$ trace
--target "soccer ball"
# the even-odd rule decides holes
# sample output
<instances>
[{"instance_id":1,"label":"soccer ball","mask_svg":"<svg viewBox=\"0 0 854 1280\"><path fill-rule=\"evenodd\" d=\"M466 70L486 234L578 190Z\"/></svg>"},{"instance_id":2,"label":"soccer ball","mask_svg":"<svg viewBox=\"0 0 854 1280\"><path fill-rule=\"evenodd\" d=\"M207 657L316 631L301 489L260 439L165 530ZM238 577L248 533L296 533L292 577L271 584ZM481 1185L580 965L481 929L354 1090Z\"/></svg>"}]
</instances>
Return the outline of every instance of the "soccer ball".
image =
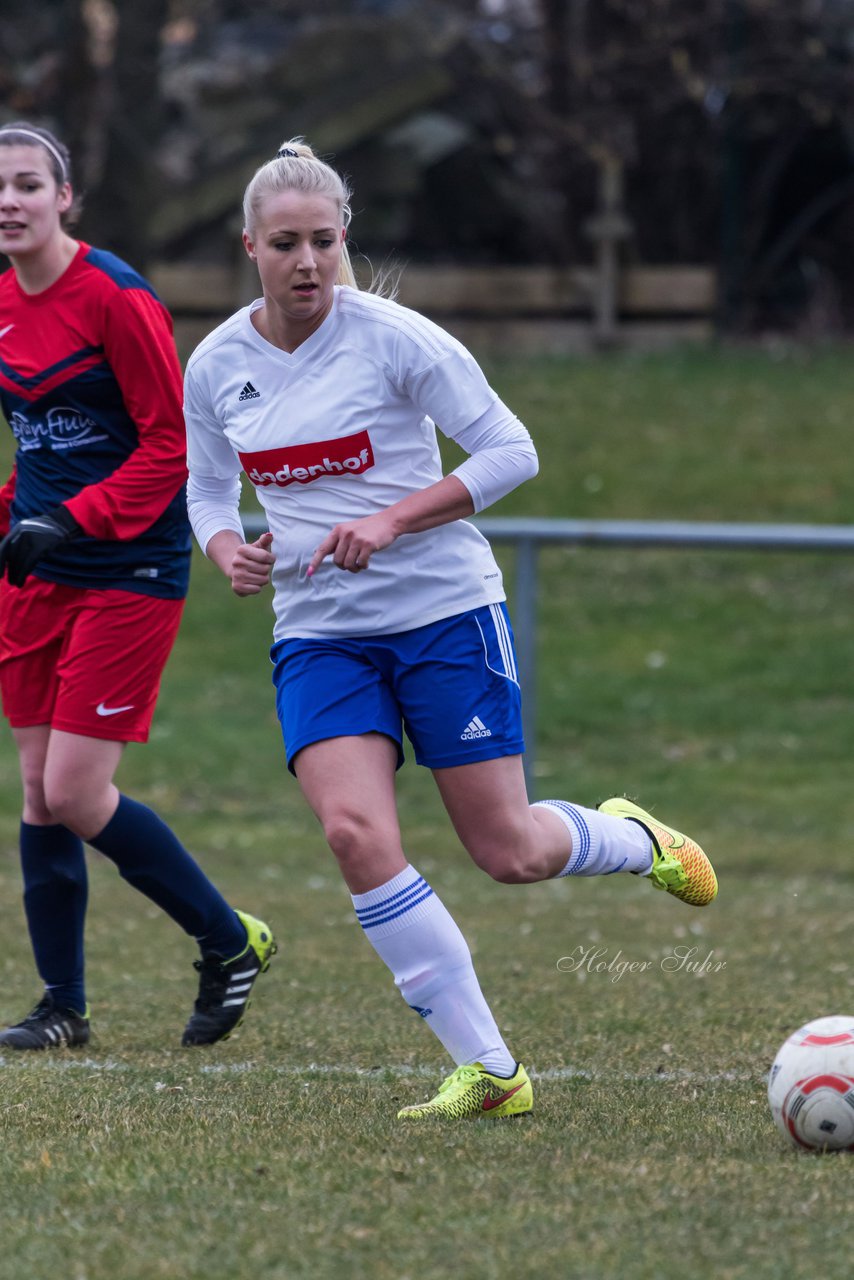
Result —
<instances>
[{"instance_id":1,"label":"soccer ball","mask_svg":"<svg viewBox=\"0 0 854 1280\"><path fill-rule=\"evenodd\" d=\"M854 1017L830 1016L816 1019L799 1028L781 1046L770 1072L768 1083L768 1099L774 1119L781 1132L797 1147L817 1151L854 1151Z\"/></svg>"}]
</instances>

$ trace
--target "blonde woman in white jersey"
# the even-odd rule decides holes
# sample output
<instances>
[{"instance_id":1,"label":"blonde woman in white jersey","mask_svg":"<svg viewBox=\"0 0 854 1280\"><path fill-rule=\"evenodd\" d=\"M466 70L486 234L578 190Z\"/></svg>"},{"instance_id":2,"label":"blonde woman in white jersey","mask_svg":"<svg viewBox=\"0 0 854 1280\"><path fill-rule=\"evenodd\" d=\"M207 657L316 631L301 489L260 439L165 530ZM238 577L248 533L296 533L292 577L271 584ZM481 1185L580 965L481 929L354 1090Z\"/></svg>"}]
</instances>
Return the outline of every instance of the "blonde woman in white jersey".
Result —
<instances>
[{"instance_id":1,"label":"blonde woman in white jersey","mask_svg":"<svg viewBox=\"0 0 854 1280\"><path fill-rule=\"evenodd\" d=\"M274 585L274 679L288 762L338 861L365 935L391 971L403 998L440 1039L456 1067L431 1101L402 1109L400 1118L524 1115L533 1105L530 1077L505 1042L482 993L465 939L436 893L405 857L395 800L394 775L403 759L403 728L420 763L431 769L458 838L477 865L498 882L517 884L576 874L635 873L693 906L707 905L718 891L714 871L700 846L622 797L606 801L595 811L556 799L529 805L523 774L519 685L501 575L487 542L467 519L537 473L536 451L526 429L490 388L476 362L456 340L415 312L356 288L346 249L350 193L341 177L299 139L288 142L255 175L245 193L243 242L259 271L263 296L227 320L198 347L188 363L185 384L191 522L200 544L242 597ZM256 487L270 530L247 544L238 512L241 468ZM451 474L442 475L435 426L469 455Z\"/></svg>"}]
</instances>

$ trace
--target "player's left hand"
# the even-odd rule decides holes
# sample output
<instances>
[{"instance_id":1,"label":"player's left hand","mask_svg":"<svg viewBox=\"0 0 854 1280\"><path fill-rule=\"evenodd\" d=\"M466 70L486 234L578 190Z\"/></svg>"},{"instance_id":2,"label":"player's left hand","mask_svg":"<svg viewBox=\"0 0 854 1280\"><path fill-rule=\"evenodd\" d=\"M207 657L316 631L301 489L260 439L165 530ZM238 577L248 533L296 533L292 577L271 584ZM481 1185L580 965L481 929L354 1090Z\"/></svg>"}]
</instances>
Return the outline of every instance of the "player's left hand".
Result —
<instances>
[{"instance_id":1,"label":"player's left hand","mask_svg":"<svg viewBox=\"0 0 854 1280\"><path fill-rule=\"evenodd\" d=\"M311 577L324 559L331 555L336 567L352 573L358 573L368 568L371 555L391 545L397 536L392 519L385 511L355 521L335 526L317 548L307 569L307 576Z\"/></svg>"},{"instance_id":2,"label":"player's left hand","mask_svg":"<svg viewBox=\"0 0 854 1280\"><path fill-rule=\"evenodd\" d=\"M11 584L20 588L39 562L61 544L79 535L83 530L65 506L61 505L44 514L26 518L17 523L0 543L0 578L5 574Z\"/></svg>"}]
</instances>

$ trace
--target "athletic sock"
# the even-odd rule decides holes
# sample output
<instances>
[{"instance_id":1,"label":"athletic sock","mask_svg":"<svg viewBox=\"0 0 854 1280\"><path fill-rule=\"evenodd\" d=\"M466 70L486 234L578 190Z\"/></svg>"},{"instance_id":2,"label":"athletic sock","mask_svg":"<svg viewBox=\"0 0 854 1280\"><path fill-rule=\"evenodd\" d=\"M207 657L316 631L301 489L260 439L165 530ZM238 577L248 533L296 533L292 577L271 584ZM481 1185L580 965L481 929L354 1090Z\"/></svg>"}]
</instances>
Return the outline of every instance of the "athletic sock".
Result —
<instances>
[{"instance_id":1,"label":"athletic sock","mask_svg":"<svg viewBox=\"0 0 854 1280\"><path fill-rule=\"evenodd\" d=\"M171 830L154 811L122 794L114 815L100 833L87 842L115 863L122 877L161 908L183 929L198 941L203 954L225 958L240 955L247 943L246 930L239 918Z\"/></svg>"},{"instance_id":2,"label":"athletic sock","mask_svg":"<svg viewBox=\"0 0 854 1280\"><path fill-rule=\"evenodd\" d=\"M480 988L465 939L448 911L428 884L411 865L388 882L369 892L351 896L357 917L371 945L391 971L396 984L407 1004L427 1023L457 1065L481 1063L488 1071L512 1076L517 1066L505 1043Z\"/></svg>"},{"instance_id":3,"label":"athletic sock","mask_svg":"<svg viewBox=\"0 0 854 1280\"><path fill-rule=\"evenodd\" d=\"M84 929L88 895L88 882L84 848L81 839L62 824L34 825L22 821L20 827L20 851L23 881L24 906L37 969L56 1006L84 1013L87 1008L84 978Z\"/></svg>"},{"instance_id":4,"label":"athletic sock","mask_svg":"<svg viewBox=\"0 0 854 1280\"><path fill-rule=\"evenodd\" d=\"M537 801L537 806L549 807L561 818L570 834L572 845L572 852L566 865L556 878L572 875L589 876L612 874L620 870L645 875L651 870L653 858L652 841L644 828L635 822L558 800Z\"/></svg>"}]
</instances>

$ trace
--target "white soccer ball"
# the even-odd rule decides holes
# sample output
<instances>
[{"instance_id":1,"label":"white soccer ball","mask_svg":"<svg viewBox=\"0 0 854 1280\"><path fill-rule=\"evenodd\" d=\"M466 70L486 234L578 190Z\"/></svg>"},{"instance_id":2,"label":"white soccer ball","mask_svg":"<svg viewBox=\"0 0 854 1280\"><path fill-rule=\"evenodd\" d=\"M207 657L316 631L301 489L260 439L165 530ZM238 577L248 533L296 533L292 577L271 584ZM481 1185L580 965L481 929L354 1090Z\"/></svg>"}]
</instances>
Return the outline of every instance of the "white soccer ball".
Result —
<instances>
[{"instance_id":1,"label":"white soccer ball","mask_svg":"<svg viewBox=\"0 0 854 1280\"><path fill-rule=\"evenodd\" d=\"M854 1017L828 1016L811 1021L789 1036L777 1054L768 1078L768 1099L774 1119L781 1132L797 1147L817 1151L854 1151Z\"/></svg>"}]
</instances>

